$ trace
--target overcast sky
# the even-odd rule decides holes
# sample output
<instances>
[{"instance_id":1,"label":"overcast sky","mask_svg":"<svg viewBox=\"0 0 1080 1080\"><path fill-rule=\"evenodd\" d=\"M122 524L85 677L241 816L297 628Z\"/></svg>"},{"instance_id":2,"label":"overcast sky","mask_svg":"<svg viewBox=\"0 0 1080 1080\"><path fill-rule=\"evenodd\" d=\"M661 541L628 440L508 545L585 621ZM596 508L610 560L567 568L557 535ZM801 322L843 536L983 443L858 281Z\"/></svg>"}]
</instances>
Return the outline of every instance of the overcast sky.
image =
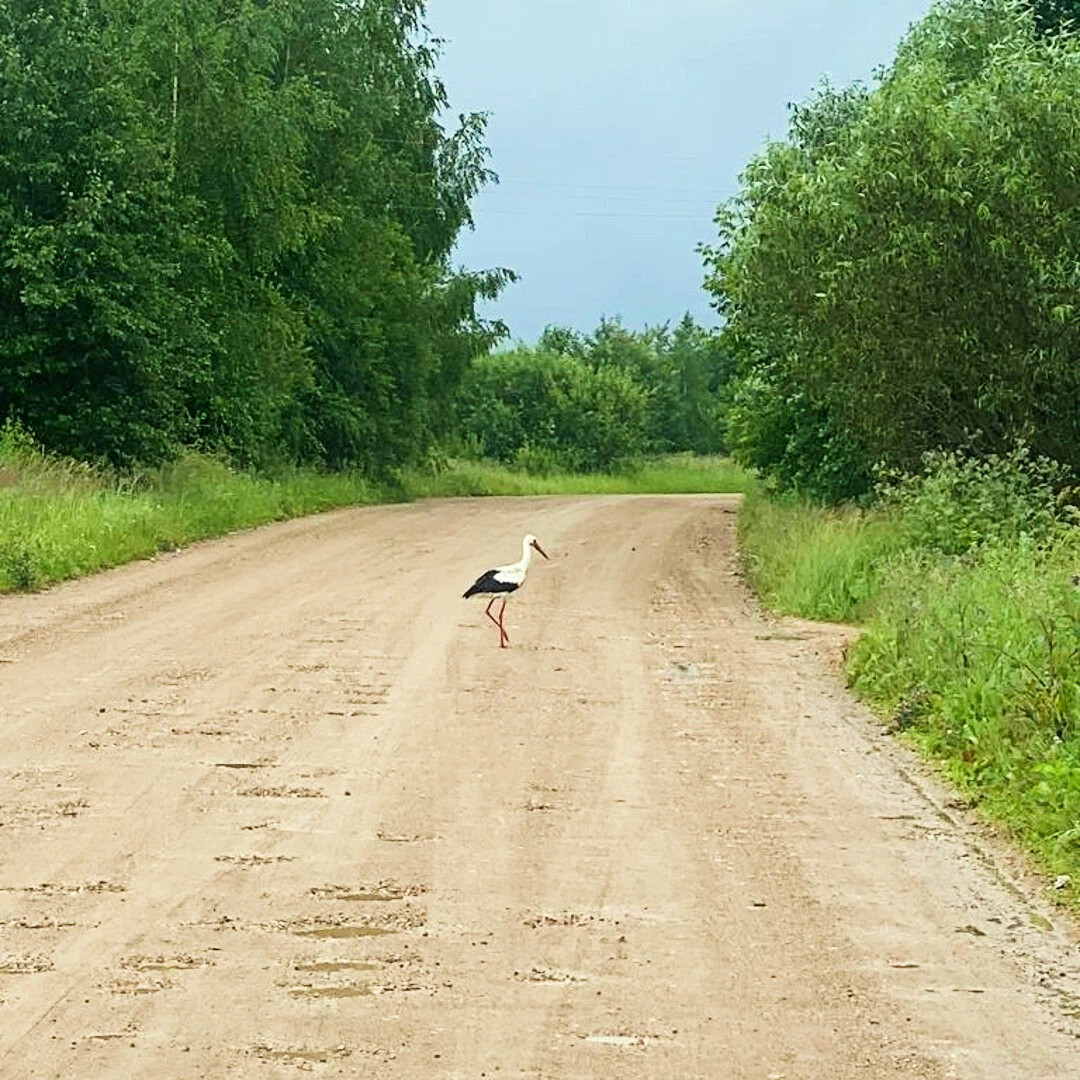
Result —
<instances>
[{"instance_id":1,"label":"overcast sky","mask_svg":"<svg viewBox=\"0 0 1080 1080\"><path fill-rule=\"evenodd\" d=\"M826 74L835 84L871 79L875 69L889 62L907 27L930 8L926 0L429 0L428 25L446 41L441 69L455 111L490 111L489 142L501 183L485 191L475 203L477 226L459 245L458 261L472 268L511 267L522 276L490 310L508 322L515 337L533 340L550 322L591 330L602 316L620 316L632 327L678 319L687 310L711 325L715 320L701 285L703 274L696 244L711 239L714 207L736 190L738 173L767 137L785 133L788 102L802 100Z\"/></svg>"}]
</instances>

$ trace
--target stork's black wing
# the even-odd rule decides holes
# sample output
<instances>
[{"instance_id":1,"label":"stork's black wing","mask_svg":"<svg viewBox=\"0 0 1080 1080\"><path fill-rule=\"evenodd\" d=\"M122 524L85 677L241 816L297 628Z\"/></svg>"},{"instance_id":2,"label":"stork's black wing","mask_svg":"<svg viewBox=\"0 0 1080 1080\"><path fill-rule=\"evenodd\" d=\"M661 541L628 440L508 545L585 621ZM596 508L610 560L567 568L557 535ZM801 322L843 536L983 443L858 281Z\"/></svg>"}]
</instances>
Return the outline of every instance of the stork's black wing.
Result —
<instances>
[{"instance_id":1,"label":"stork's black wing","mask_svg":"<svg viewBox=\"0 0 1080 1080\"><path fill-rule=\"evenodd\" d=\"M462 596L466 599L479 594L509 594L517 589L519 585L497 578L498 571L493 569L486 572L477 579Z\"/></svg>"}]
</instances>

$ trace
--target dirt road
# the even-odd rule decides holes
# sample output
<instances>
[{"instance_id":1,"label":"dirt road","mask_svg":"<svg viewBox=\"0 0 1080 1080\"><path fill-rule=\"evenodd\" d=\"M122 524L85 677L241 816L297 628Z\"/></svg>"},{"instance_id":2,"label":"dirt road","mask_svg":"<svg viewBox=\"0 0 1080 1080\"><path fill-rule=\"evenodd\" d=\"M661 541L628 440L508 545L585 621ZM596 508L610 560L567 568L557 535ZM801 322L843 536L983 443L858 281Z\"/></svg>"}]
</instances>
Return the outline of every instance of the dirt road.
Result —
<instances>
[{"instance_id":1,"label":"dirt road","mask_svg":"<svg viewBox=\"0 0 1080 1080\"><path fill-rule=\"evenodd\" d=\"M735 572L733 500L720 497L466 501L345 512L259 531L30 597L0 598L0 1077L147 1078L338 1076L823 1080L913 1078L1060 1080L1080 1076L1080 982L1076 939L915 764L845 694L827 659L836 642L824 630L767 621L755 610ZM554 559L537 565L507 614L512 649L500 653L495 629L459 593L490 562L513 558L524 531L535 531Z\"/></svg>"}]
</instances>

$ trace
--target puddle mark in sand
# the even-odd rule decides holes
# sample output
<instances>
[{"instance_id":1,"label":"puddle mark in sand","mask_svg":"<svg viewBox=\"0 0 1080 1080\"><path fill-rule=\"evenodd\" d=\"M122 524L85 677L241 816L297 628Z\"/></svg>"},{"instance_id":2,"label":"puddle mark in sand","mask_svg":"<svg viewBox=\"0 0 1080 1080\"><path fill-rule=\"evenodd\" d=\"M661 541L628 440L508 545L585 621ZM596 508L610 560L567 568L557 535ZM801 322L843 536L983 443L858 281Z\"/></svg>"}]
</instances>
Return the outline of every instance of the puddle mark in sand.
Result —
<instances>
[{"instance_id":1,"label":"puddle mark in sand","mask_svg":"<svg viewBox=\"0 0 1080 1080\"><path fill-rule=\"evenodd\" d=\"M74 884L44 883L33 886L0 886L0 892L14 892L32 895L49 896L65 896L89 894L122 893L126 891L126 886L118 883L106 880L100 880Z\"/></svg>"},{"instance_id":2,"label":"puddle mark in sand","mask_svg":"<svg viewBox=\"0 0 1080 1080\"><path fill-rule=\"evenodd\" d=\"M271 760L261 760L252 762L244 761L236 761L216 762L212 763L214 767L233 770L254 770L272 768L277 768L276 763Z\"/></svg>"},{"instance_id":3,"label":"puddle mark in sand","mask_svg":"<svg viewBox=\"0 0 1080 1080\"><path fill-rule=\"evenodd\" d=\"M320 917L296 920L277 924L275 928L300 937L319 939L348 939L388 935L415 929L426 924L426 914L420 909L407 907L381 915L371 915L358 919L350 916Z\"/></svg>"},{"instance_id":4,"label":"puddle mark in sand","mask_svg":"<svg viewBox=\"0 0 1080 1080\"><path fill-rule=\"evenodd\" d=\"M248 929L259 929L258 925L253 927L239 918L227 915L222 915L215 919L197 920L180 923L181 927L193 929L209 929L215 931L222 931L227 930L236 931Z\"/></svg>"},{"instance_id":5,"label":"puddle mark in sand","mask_svg":"<svg viewBox=\"0 0 1080 1080\"><path fill-rule=\"evenodd\" d=\"M318 766L299 774L301 779L322 779L340 775L341 769L328 766Z\"/></svg>"},{"instance_id":6,"label":"puddle mark in sand","mask_svg":"<svg viewBox=\"0 0 1080 1080\"><path fill-rule=\"evenodd\" d=\"M221 855L213 857L215 862L231 864L243 868L250 868L292 862L296 860L294 856L279 855L267 856L256 854L252 855Z\"/></svg>"},{"instance_id":7,"label":"puddle mark in sand","mask_svg":"<svg viewBox=\"0 0 1080 1080\"><path fill-rule=\"evenodd\" d=\"M299 998L335 1000L369 996L373 996L375 990L368 984L349 984L347 985L325 985L321 986L307 985L292 986L288 990L290 996Z\"/></svg>"},{"instance_id":8,"label":"puddle mark in sand","mask_svg":"<svg viewBox=\"0 0 1080 1080\"><path fill-rule=\"evenodd\" d=\"M523 972L515 971L514 976L518 981L537 984L544 984L563 985L586 982L586 977L568 972L539 967L534 967L528 971Z\"/></svg>"},{"instance_id":9,"label":"puddle mark in sand","mask_svg":"<svg viewBox=\"0 0 1080 1080\"><path fill-rule=\"evenodd\" d=\"M436 835L429 834L407 833L395 833L380 829L376 833L376 839L383 842L392 843L421 843L432 842L438 839Z\"/></svg>"},{"instance_id":10,"label":"puddle mark in sand","mask_svg":"<svg viewBox=\"0 0 1080 1080\"><path fill-rule=\"evenodd\" d=\"M101 984L100 988L113 995L124 996L145 996L157 993L173 988L174 984L165 977L151 977L149 978L118 978L106 984Z\"/></svg>"},{"instance_id":11,"label":"puddle mark in sand","mask_svg":"<svg viewBox=\"0 0 1080 1080\"><path fill-rule=\"evenodd\" d=\"M192 970L212 966L214 962L208 958L186 954L160 955L135 955L123 958L120 962L120 967L142 972L151 971L181 971Z\"/></svg>"},{"instance_id":12,"label":"puddle mark in sand","mask_svg":"<svg viewBox=\"0 0 1080 1080\"><path fill-rule=\"evenodd\" d=\"M389 935L398 932L395 928L372 925L357 925L339 924L341 925L322 926L305 929L296 929L291 931L295 936L320 939L352 939L365 937Z\"/></svg>"},{"instance_id":13,"label":"puddle mark in sand","mask_svg":"<svg viewBox=\"0 0 1080 1080\"><path fill-rule=\"evenodd\" d=\"M552 803L541 801L530 801L522 805L521 809L526 812L539 812L543 813L556 811L560 808Z\"/></svg>"},{"instance_id":14,"label":"puddle mark in sand","mask_svg":"<svg viewBox=\"0 0 1080 1080\"><path fill-rule=\"evenodd\" d=\"M0 975L30 975L48 972L54 969L53 961L47 957L38 955L30 956L0 956Z\"/></svg>"},{"instance_id":15,"label":"puddle mark in sand","mask_svg":"<svg viewBox=\"0 0 1080 1080\"><path fill-rule=\"evenodd\" d=\"M531 929L546 927L582 927L610 922L612 921L601 915L568 912L557 914L542 914L526 917L522 924ZM618 919L614 922L618 926Z\"/></svg>"},{"instance_id":16,"label":"puddle mark in sand","mask_svg":"<svg viewBox=\"0 0 1080 1080\"><path fill-rule=\"evenodd\" d=\"M130 1039L137 1033L137 1029L130 1027L122 1031L114 1032L91 1033L83 1037L85 1041L108 1041L124 1039Z\"/></svg>"},{"instance_id":17,"label":"puddle mark in sand","mask_svg":"<svg viewBox=\"0 0 1080 1080\"><path fill-rule=\"evenodd\" d=\"M293 969L298 972L318 974L330 974L346 972L367 972L384 970L385 964L374 961L313 961L309 962L297 962L292 965Z\"/></svg>"},{"instance_id":18,"label":"puddle mark in sand","mask_svg":"<svg viewBox=\"0 0 1080 1080\"><path fill-rule=\"evenodd\" d=\"M0 825L14 828L43 827L46 822L64 818L73 819L79 817L83 811L89 809L90 803L85 798L75 798L52 804L35 804L10 806L5 809L0 820Z\"/></svg>"},{"instance_id":19,"label":"puddle mark in sand","mask_svg":"<svg viewBox=\"0 0 1080 1080\"><path fill-rule=\"evenodd\" d=\"M236 793L239 797L262 798L271 798L318 799L327 797L325 792L319 789L307 787L298 787L280 786L276 787L255 786L248 788L242 789Z\"/></svg>"},{"instance_id":20,"label":"puddle mark in sand","mask_svg":"<svg viewBox=\"0 0 1080 1080\"><path fill-rule=\"evenodd\" d=\"M643 1048L659 1041L658 1037L629 1034L597 1034L581 1036L585 1043L593 1045L609 1046L627 1048Z\"/></svg>"},{"instance_id":21,"label":"puddle mark in sand","mask_svg":"<svg viewBox=\"0 0 1080 1080\"><path fill-rule=\"evenodd\" d=\"M0 920L0 929L19 931L30 931L61 930L77 927L77 923L73 921L65 921L48 918L33 918L25 916L21 916L9 919Z\"/></svg>"},{"instance_id":22,"label":"puddle mark in sand","mask_svg":"<svg viewBox=\"0 0 1080 1080\"><path fill-rule=\"evenodd\" d=\"M313 887L309 890L312 895L321 900L351 902L373 902L396 901L421 895L426 892L425 886L416 884L403 884L391 881L381 881L374 884L364 884L356 887L340 886L325 886Z\"/></svg>"},{"instance_id":23,"label":"puddle mark in sand","mask_svg":"<svg viewBox=\"0 0 1080 1080\"><path fill-rule=\"evenodd\" d=\"M343 1060L351 1056L353 1051L343 1044L333 1048L283 1047L279 1048L266 1044L256 1044L244 1052L268 1063L278 1063L292 1065L305 1070L314 1065L325 1064ZM364 1052L368 1055L393 1057L387 1052L377 1050Z\"/></svg>"}]
</instances>

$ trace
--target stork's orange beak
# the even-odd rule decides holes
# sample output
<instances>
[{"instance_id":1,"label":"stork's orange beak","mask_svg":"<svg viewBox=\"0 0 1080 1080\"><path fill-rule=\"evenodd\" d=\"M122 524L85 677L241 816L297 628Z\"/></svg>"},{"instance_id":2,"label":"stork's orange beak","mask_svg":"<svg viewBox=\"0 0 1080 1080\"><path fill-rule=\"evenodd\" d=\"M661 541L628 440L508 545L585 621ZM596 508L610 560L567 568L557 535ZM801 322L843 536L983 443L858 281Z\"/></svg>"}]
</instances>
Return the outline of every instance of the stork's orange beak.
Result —
<instances>
[{"instance_id":1,"label":"stork's orange beak","mask_svg":"<svg viewBox=\"0 0 1080 1080\"><path fill-rule=\"evenodd\" d=\"M533 540L532 545L544 558L549 560L549 557L540 545L538 541Z\"/></svg>"}]
</instances>

